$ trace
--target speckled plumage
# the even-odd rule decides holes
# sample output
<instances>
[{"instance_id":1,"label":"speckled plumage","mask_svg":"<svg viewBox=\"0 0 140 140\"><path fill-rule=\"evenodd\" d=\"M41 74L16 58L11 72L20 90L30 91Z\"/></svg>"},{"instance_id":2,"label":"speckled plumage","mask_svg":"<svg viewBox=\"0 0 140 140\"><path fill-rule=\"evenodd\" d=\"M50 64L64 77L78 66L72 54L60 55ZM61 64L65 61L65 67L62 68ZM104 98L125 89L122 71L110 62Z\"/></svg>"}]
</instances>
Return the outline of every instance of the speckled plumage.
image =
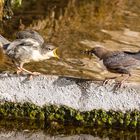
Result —
<instances>
[{"instance_id":1,"label":"speckled plumage","mask_svg":"<svg viewBox=\"0 0 140 140\"><path fill-rule=\"evenodd\" d=\"M31 30L25 30L23 31L19 31L21 32L17 33L17 39L7 44L5 40L1 37L0 38L5 44L3 42L3 49L5 54L10 58L11 58L16 65L17 67L20 71L23 70L31 74L33 73L23 68L24 63L28 63L32 61L39 61L51 58L52 57L58 57L56 53L56 47L52 45L48 44L46 44L44 40L41 36L40 34L35 31Z\"/></svg>"},{"instance_id":2,"label":"speckled plumage","mask_svg":"<svg viewBox=\"0 0 140 140\"><path fill-rule=\"evenodd\" d=\"M37 40L40 45L43 45L44 41L43 37L37 32L33 30L29 29L28 29L21 31L17 32L16 37L18 39L24 39L31 38Z\"/></svg>"},{"instance_id":3,"label":"speckled plumage","mask_svg":"<svg viewBox=\"0 0 140 140\"><path fill-rule=\"evenodd\" d=\"M33 50L36 50L40 52L40 44L38 43L39 42L33 39L29 38L27 39L18 39L12 42L11 42L6 50L6 54L17 63L27 63L34 60L32 58Z\"/></svg>"}]
</instances>

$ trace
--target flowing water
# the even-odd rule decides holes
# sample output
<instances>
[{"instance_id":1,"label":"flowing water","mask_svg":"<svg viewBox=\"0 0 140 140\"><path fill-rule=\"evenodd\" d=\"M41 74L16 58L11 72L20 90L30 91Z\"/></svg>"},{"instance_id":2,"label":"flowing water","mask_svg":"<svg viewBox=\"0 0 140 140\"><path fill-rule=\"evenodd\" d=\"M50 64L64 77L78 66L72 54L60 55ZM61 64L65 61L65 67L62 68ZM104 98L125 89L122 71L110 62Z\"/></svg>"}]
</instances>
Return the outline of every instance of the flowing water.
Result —
<instances>
[{"instance_id":1,"label":"flowing water","mask_svg":"<svg viewBox=\"0 0 140 140\"><path fill-rule=\"evenodd\" d=\"M0 121L0 139L3 140L139 140L140 137L139 130L123 130L119 129L103 128L95 128L97 127L92 128L84 127L86 128L80 127L64 126L60 126L56 124L50 125L48 127L48 124L38 123L34 121L33 122L29 121L19 121L13 120L15 121L10 121L4 120L6 121Z\"/></svg>"},{"instance_id":2,"label":"flowing water","mask_svg":"<svg viewBox=\"0 0 140 140\"><path fill-rule=\"evenodd\" d=\"M139 34L140 27L139 22L140 24L140 15L139 8L140 4L139 0L132 1L126 0L114 0L110 2L109 0L45 0L47 1L41 0L37 1L33 0L29 1L23 0L22 5L18 8L14 8L14 16L9 20L4 20L0 25L0 30L1 34L8 38L9 40L13 40L17 31L24 29L35 29L43 36L46 41L55 45L59 48L58 52L61 59L59 60L55 59L51 59L46 61L35 63L26 64L25 67L30 70L34 71L38 71L45 74L65 75L75 77L87 78L101 80L106 77L110 77L114 74L108 72L102 64L103 63L96 58L81 53L87 49L93 48L96 45L102 45L106 47L111 50L118 50L135 51L139 50L140 44L140 32ZM5 57L1 56L1 60L0 71L15 71L15 67L10 63L5 62ZM135 71L133 77L129 80L139 81L139 71Z\"/></svg>"},{"instance_id":3,"label":"flowing water","mask_svg":"<svg viewBox=\"0 0 140 140\"><path fill-rule=\"evenodd\" d=\"M115 75L106 70L101 61L94 56L89 56L83 53L86 49L90 49L97 45L101 45L111 50L117 50L136 51L140 50L140 0L111 0L57 0L23 0L22 4L19 8L14 8L14 16L8 20L4 20L0 22L0 33L11 41L15 39L15 35L17 31L24 29L34 29L38 31L44 38L48 43L51 43L59 47L58 52L61 59L51 59L46 61L34 63L26 64L25 67L32 71L37 71L46 74L62 75L67 76L100 80L102 80L106 77L110 77ZM103 130L104 134L100 137L100 132L98 133L94 129L88 133L80 134L83 131L79 131L75 133L71 133L63 135L59 135L57 138L49 133L45 133L44 130L38 130L34 132L30 131L19 131L21 130L12 131L5 129L0 132L0 136L6 134L12 135L12 139L18 137L17 139L28 137L31 139L37 139L38 135L42 136L42 139L110 139L121 139L121 137L124 139L131 139L135 138L139 139L140 137L137 132L132 132L128 134L126 131L118 131L118 132L111 130ZM12 64L1 52L0 55L0 72L8 71L15 72L16 68ZM140 69L133 72L134 76L129 80L136 82L140 82Z\"/></svg>"}]
</instances>

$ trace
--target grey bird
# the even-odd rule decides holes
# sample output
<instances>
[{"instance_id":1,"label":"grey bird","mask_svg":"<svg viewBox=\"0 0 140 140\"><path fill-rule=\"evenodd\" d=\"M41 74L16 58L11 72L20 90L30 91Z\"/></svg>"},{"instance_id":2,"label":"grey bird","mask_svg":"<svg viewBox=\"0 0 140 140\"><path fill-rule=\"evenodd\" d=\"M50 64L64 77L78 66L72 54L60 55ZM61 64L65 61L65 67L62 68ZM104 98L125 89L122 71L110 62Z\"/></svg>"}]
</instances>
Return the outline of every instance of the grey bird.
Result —
<instances>
[{"instance_id":1,"label":"grey bird","mask_svg":"<svg viewBox=\"0 0 140 140\"><path fill-rule=\"evenodd\" d=\"M140 60L140 51L134 52L124 51L124 53L129 55L134 58L138 60Z\"/></svg>"},{"instance_id":2,"label":"grey bird","mask_svg":"<svg viewBox=\"0 0 140 140\"><path fill-rule=\"evenodd\" d=\"M42 43L46 43L45 42L43 38L39 33L34 30L28 29L24 30L23 30L16 33L16 39L24 39L31 38L36 40L36 42L37 40L39 44L42 45L44 44Z\"/></svg>"},{"instance_id":3,"label":"grey bird","mask_svg":"<svg viewBox=\"0 0 140 140\"><path fill-rule=\"evenodd\" d=\"M28 70L27 70L24 68L23 67L24 64L27 63L34 61L42 61L50 58L53 57L59 58L57 54L56 55L57 48L54 46L50 44L46 44L44 40L41 36L40 34L35 31L31 30L25 30L23 31L19 31L21 32L17 33L17 39L11 42L6 39L2 36L0 34L0 41L2 45L1 46L3 49L5 54L10 58L11 58L14 63L17 67L17 73L24 71L32 75L36 75L40 74L36 72L32 72Z\"/></svg>"},{"instance_id":4,"label":"grey bird","mask_svg":"<svg viewBox=\"0 0 140 140\"><path fill-rule=\"evenodd\" d=\"M128 76L120 82L118 86L120 87L124 81L128 79L131 75L131 70L140 67L140 51L136 52L120 51L111 51L101 47L96 47L94 48L90 50L89 50L85 52L89 54L93 54L95 55L101 60L103 60L103 64L104 64L108 71L115 73L123 74L127 74Z\"/></svg>"}]
</instances>

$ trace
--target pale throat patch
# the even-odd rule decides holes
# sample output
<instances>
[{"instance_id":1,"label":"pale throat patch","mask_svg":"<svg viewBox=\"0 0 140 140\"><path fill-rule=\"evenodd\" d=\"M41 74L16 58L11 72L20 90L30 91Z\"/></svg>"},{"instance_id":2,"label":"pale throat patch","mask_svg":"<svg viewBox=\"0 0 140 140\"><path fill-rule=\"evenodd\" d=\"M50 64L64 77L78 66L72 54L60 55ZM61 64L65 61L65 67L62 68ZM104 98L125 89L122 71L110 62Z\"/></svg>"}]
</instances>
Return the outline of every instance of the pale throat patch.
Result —
<instances>
[{"instance_id":1,"label":"pale throat patch","mask_svg":"<svg viewBox=\"0 0 140 140\"><path fill-rule=\"evenodd\" d=\"M48 59L52 57L54 57L54 55L53 51L47 53L43 55L42 56L38 50L34 50L32 53L32 58L34 61L38 61Z\"/></svg>"}]
</instances>

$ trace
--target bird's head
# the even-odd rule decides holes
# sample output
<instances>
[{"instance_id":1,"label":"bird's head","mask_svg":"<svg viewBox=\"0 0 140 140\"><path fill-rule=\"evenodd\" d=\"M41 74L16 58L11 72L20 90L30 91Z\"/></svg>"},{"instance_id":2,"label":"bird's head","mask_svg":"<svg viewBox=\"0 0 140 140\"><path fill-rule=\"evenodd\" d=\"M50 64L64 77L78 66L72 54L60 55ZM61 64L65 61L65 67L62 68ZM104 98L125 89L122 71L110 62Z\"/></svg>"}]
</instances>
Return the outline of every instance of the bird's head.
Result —
<instances>
[{"instance_id":1,"label":"bird's head","mask_svg":"<svg viewBox=\"0 0 140 140\"><path fill-rule=\"evenodd\" d=\"M43 55L49 58L54 57L59 59L59 56L57 54L57 49L59 49L55 47L55 46L47 44L46 44L42 46L42 52L41 50L42 55Z\"/></svg>"},{"instance_id":2,"label":"bird's head","mask_svg":"<svg viewBox=\"0 0 140 140\"><path fill-rule=\"evenodd\" d=\"M103 59L106 54L106 53L109 51L102 47L96 47L88 51L89 54L93 54L97 56L98 58Z\"/></svg>"}]
</instances>

